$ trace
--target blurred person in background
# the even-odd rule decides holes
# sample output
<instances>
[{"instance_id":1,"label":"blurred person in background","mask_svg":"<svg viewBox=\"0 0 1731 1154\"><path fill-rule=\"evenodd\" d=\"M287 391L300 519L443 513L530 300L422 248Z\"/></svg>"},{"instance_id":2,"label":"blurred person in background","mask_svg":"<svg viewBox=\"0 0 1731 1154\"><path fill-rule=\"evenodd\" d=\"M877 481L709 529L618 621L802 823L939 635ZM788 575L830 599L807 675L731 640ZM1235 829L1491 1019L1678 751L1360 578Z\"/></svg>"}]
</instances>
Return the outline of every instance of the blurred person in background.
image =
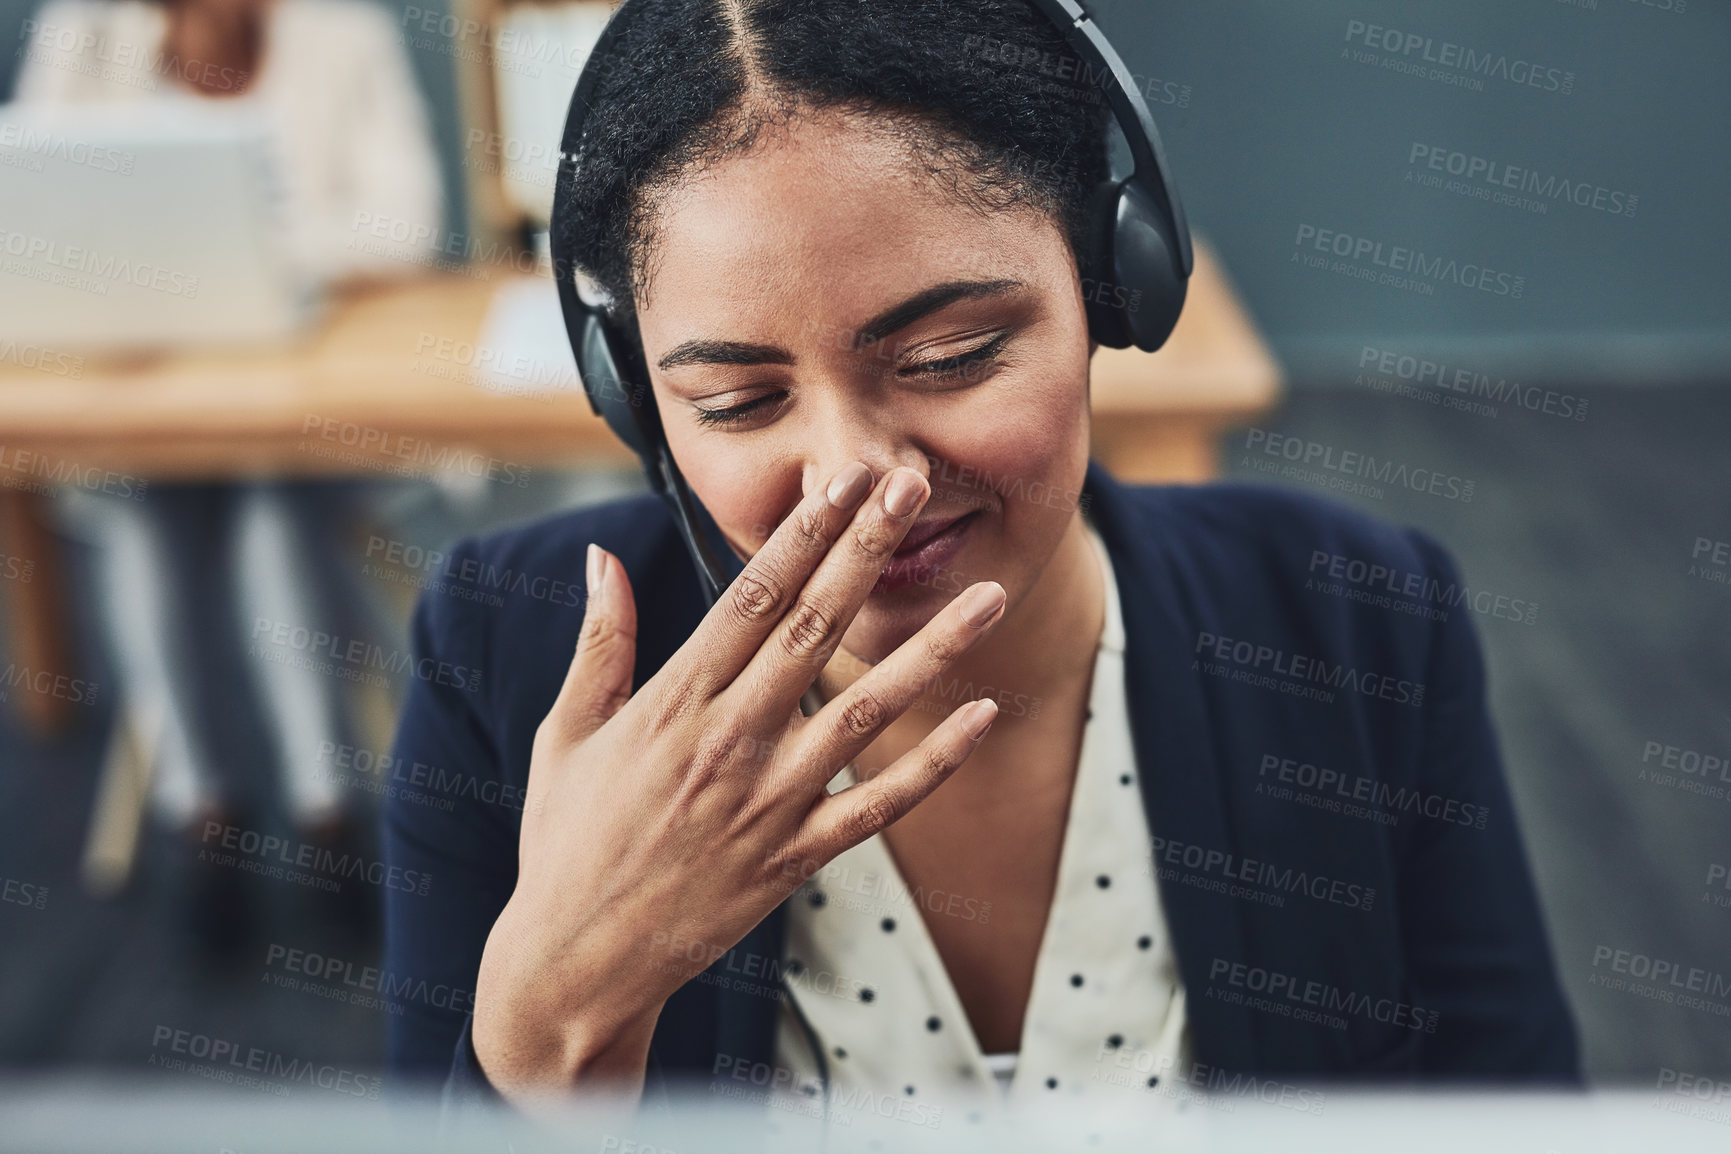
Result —
<instances>
[{"instance_id":1,"label":"blurred person in background","mask_svg":"<svg viewBox=\"0 0 1731 1154\"><path fill-rule=\"evenodd\" d=\"M361 0L53 0L36 14L43 35L28 46L14 97L27 105L151 101L220 102L255 110L273 127L286 258L309 285L413 272L418 266L354 243L353 221L359 211L436 230L442 219L442 193L427 111L386 12ZM152 767L151 810L171 836L182 871L176 888L193 941L211 957L232 957L250 942L257 927L238 871L196 869L197 849L208 822L252 824L249 803L260 794L236 772L259 761L257 752L227 758L214 747L213 719L235 705L221 672L259 620L338 632L337 530L350 506L350 486L327 482L154 485L144 503L78 495L71 513L98 541L99 584L125 695L119 722L143 738ZM254 650L244 655L271 731L285 813L300 839L342 852L364 850L363 824L321 763L321 752L343 738L343 682L316 670L265 660ZM376 921L365 886L348 886L331 913L350 932L369 934ZM237 636L214 607L232 604L243 629Z\"/></svg>"}]
</instances>

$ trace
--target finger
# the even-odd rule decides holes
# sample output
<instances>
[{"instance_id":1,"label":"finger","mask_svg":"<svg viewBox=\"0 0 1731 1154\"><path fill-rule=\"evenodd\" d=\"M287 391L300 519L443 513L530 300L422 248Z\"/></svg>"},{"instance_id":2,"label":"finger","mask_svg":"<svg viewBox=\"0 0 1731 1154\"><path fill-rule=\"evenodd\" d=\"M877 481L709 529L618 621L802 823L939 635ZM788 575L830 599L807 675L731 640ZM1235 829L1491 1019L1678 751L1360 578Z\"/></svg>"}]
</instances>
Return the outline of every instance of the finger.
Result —
<instances>
[{"instance_id":1,"label":"finger","mask_svg":"<svg viewBox=\"0 0 1731 1154\"><path fill-rule=\"evenodd\" d=\"M931 486L916 470L904 467L889 471L875 494L854 517L851 526L821 560L792 605L736 681L743 701L767 701L779 711L798 700L823 668L929 496Z\"/></svg>"},{"instance_id":2,"label":"finger","mask_svg":"<svg viewBox=\"0 0 1731 1154\"><path fill-rule=\"evenodd\" d=\"M839 767L851 761L875 739L882 729L904 713L932 680L987 633L1001 619L1006 595L1002 585L990 581L976 583L954 599L916 634L823 707L803 727L790 752L789 763L821 785L833 778Z\"/></svg>"},{"instance_id":3,"label":"finger","mask_svg":"<svg viewBox=\"0 0 1731 1154\"><path fill-rule=\"evenodd\" d=\"M566 678L548 716L558 734L571 744L585 739L619 711L631 696L636 653L637 618L633 591L622 564L607 551L591 543L587 563L587 599L577 646Z\"/></svg>"},{"instance_id":4,"label":"finger","mask_svg":"<svg viewBox=\"0 0 1731 1154\"><path fill-rule=\"evenodd\" d=\"M834 794L822 794L803 824L792 852L795 860L826 861L888 828L942 784L972 753L998 713L991 699L978 699L955 711L918 745L877 775Z\"/></svg>"},{"instance_id":5,"label":"finger","mask_svg":"<svg viewBox=\"0 0 1731 1154\"><path fill-rule=\"evenodd\" d=\"M682 651L679 676L687 685L714 694L732 684L791 605L808 578L852 519L855 511L872 489L872 473L864 463L855 461L836 471L825 484L813 489L774 532L712 606ZM693 665L683 665L689 651Z\"/></svg>"}]
</instances>

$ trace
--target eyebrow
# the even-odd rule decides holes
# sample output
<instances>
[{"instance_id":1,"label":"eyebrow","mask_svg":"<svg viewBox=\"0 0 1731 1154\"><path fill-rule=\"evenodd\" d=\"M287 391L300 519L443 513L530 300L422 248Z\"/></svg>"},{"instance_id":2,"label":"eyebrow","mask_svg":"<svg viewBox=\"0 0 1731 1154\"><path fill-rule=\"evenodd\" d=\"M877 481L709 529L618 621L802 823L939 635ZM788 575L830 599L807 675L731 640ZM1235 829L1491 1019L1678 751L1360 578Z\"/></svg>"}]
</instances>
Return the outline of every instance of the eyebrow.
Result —
<instances>
[{"instance_id":1,"label":"eyebrow","mask_svg":"<svg viewBox=\"0 0 1731 1154\"><path fill-rule=\"evenodd\" d=\"M1004 295L1023 287L1023 282L1012 278L1000 278L989 280L953 281L929 287L872 317L855 332L855 348L862 348L879 342L903 328L959 300ZM656 362L663 369L695 364L745 365L795 363L794 355L776 346L735 341L692 339L681 343Z\"/></svg>"}]
</instances>

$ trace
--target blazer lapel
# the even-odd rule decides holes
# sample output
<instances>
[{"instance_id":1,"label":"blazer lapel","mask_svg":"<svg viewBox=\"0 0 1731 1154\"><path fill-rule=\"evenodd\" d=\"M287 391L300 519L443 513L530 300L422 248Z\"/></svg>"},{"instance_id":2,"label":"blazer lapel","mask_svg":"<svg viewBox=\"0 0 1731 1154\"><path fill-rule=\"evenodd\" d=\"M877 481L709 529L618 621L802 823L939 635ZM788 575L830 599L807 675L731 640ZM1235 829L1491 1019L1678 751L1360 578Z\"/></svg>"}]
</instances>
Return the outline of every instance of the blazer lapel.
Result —
<instances>
[{"instance_id":1,"label":"blazer lapel","mask_svg":"<svg viewBox=\"0 0 1731 1154\"><path fill-rule=\"evenodd\" d=\"M1132 492L1091 461L1083 490L1090 500L1088 515L1112 557L1124 621L1126 693L1143 801L1153 836L1213 850L1235 852L1225 811L1223 783L1211 737L1212 716L1191 666L1195 634L1169 542L1169 527ZM1194 1053L1199 1062L1247 1073L1257 1068L1257 1024L1250 1009L1206 997L1210 968L1216 959L1248 961L1243 913L1234 899L1160 878L1157 883L1183 980Z\"/></svg>"}]
</instances>

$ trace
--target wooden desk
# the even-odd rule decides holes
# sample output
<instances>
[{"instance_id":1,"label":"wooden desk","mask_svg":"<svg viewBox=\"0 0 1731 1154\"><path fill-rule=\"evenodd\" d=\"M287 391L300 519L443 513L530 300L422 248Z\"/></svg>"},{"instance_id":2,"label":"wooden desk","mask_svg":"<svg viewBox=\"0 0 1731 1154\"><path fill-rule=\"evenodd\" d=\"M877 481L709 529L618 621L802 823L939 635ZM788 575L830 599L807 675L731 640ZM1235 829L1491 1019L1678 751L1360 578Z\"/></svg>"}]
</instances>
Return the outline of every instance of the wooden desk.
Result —
<instances>
[{"instance_id":1,"label":"wooden desk","mask_svg":"<svg viewBox=\"0 0 1731 1154\"><path fill-rule=\"evenodd\" d=\"M88 357L76 378L0 362L0 548L36 563L31 580L7 584L14 658L32 668L65 672L58 558L40 512L41 481L75 467L86 484L342 473L356 476L433 475L429 461L488 462L489 467L619 465L632 461L578 391L530 396L495 393L469 383L466 367L440 341L474 346L499 279L446 275L409 283L355 289L337 300L317 330L299 344L273 350L168 353L130 358ZM1187 306L1169 343L1157 353L1101 349L1093 362L1094 455L1125 480L1200 481L1215 475L1218 433L1269 408L1279 395L1280 373L1207 246L1199 242ZM23 692L18 704L39 727L51 728L64 718L64 702Z\"/></svg>"},{"instance_id":2,"label":"wooden desk","mask_svg":"<svg viewBox=\"0 0 1731 1154\"><path fill-rule=\"evenodd\" d=\"M621 464L634 458L606 429L580 390L532 395L494 392L471 383L469 366L491 296L503 280L446 276L403 283L357 287L333 302L323 323L301 343L267 351L171 353L126 359L88 357L80 379L21 372L0 373L0 428L6 448L155 480L228 480L270 476L342 473L361 477L411 461L424 444L423 461L463 450L523 464Z\"/></svg>"}]
</instances>

